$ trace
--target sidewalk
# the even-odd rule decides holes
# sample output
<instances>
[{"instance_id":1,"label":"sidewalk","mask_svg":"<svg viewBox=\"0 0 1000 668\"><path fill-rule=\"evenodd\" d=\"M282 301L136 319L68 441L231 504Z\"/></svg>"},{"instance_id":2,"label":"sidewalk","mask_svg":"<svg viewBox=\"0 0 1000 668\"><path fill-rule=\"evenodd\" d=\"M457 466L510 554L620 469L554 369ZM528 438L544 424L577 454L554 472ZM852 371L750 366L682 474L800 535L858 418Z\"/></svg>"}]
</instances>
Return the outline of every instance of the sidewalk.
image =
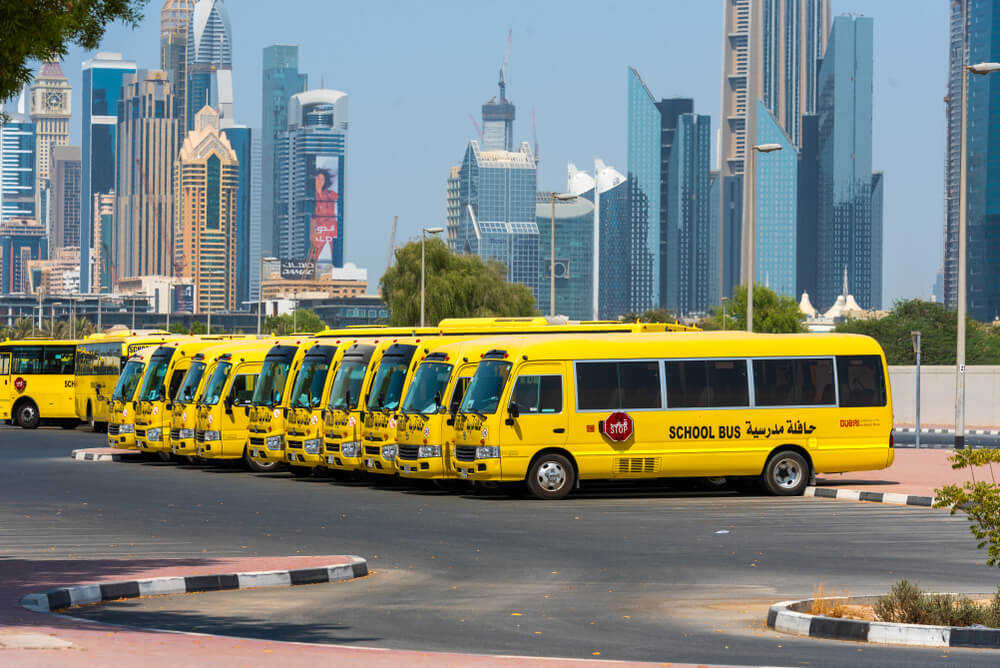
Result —
<instances>
[{"instance_id":1,"label":"sidewalk","mask_svg":"<svg viewBox=\"0 0 1000 668\"><path fill-rule=\"evenodd\" d=\"M127 560L74 560L44 561L0 559L0 665L35 666L109 666L128 668L132 666L210 666L217 668L244 666L297 666L310 667L324 663L343 667L374 668L457 666L557 666L597 668L612 663L616 666L643 666L664 665L588 660L453 654L283 642L205 635L137 630L93 623L55 614L33 613L21 607L18 602L28 593L39 593L55 587L171 576L184 576L310 568L349 562L345 556L270 558ZM289 587L286 594L296 596L295 587ZM321 586L353 586L348 582ZM692 664L669 664L681 668Z\"/></svg>"}]
</instances>

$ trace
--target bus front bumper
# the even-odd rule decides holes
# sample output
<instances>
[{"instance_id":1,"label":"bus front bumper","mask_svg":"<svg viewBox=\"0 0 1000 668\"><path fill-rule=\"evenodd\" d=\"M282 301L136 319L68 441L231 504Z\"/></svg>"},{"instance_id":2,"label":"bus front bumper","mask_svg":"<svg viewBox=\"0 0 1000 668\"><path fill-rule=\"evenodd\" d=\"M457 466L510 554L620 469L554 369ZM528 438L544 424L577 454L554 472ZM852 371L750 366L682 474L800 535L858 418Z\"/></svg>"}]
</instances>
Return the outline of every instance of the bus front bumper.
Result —
<instances>
[{"instance_id":1,"label":"bus front bumper","mask_svg":"<svg viewBox=\"0 0 1000 668\"><path fill-rule=\"evenodd\" d=\"M411 459L398 458L396 464L399 475L406 478L419 479L452 479L457 478L457 473L449 466L445 457L438 455L429 457L418 457Z\"/></svg>"},{"instance_id":2,"label":"bus front bumper","mask_svg":"<svg viewBox=\"0 0 1000 668\"><path fill-rule=\"evenodd\" d=\"M143 428L137 427L135 436L138 449L145 452L170 452L169 432L165 434L161 427L147 427Z\"/></svg>"},{"instance_id":3,"label":"bus front bumper","mask_svg":"<svg viewBox=\"0 0 1000 668\"><path fill-rule=\"evenodd\" d=\"M107 438L108 446L113 448L133 450L137 449L134 427L134 424L125 424L109 423L108 427Z\"/></svg>"},{"instance_id":4,"label":"bus front bumper","mask_svg":"<svg viewBox=\"0 0 1000 668\"><path fill-rule=\"evenodd\" d=\"M297 466L317 467L325 464L324 443L322 438L314 438L306 439L289 437L286 441L286 446L284 452L286 463Z\"/></svg>"},{"instance_id":5,"label":"bus front bumper","mask_svg":"<svg viewBox=\"0 0 1000 668\"><path fill-rule=\"evenodd\" d=\"M363 454L361 458L362 469L369 473L381 475L394 475L396 472L396 457L398 453L398 446L395 444L381 444L377 445L365 445Z\"/></svg>"},{"instance_id":6,"label":"bus front bumper","mask_svg":"<svg viewBox=\"0 0 1000 668\"><path fill-rule=\"evenodd\" d=\"M500 458L480 459L469 461L460 461L453 458L452 463L458 478L476 481L483 481L498 482L503 481Z\"/></svg>"},{"instance_id":7,"label":"bus front bumper","mask_svg":"<svg viewBox=\"0 0 1000 668\"><path fill-rule=\"evenodd\" d=\"M274 463L285 463L284 444L284 438L281 436L271 436L255 435L249 437L248 450L250 456L254 461L265 464Z\"/></svg>"},{"instance_id":8,"label":"bus front bumper","mask_svg":"<svg viewBox=\"0 0 1000 668\"><path fill-rule=\"evenodd\" d=\"M362 471L366 470L362 459L363 455L363 447L359 441L343 441L326 439L324 456L325 460L324 466L331 470L354 471Z\"/></svg>"}]
</instances>

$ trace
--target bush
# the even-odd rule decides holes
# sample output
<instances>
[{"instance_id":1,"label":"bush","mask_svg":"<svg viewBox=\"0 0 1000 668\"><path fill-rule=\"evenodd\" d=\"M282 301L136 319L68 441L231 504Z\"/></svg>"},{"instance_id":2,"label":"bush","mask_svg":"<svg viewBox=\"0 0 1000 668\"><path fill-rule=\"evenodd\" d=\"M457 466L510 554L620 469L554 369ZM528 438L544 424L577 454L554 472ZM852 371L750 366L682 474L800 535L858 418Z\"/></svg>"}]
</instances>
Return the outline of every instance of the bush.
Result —
<instances>
[{"instance_id":1,"label":"bush","mask_svg":"<svg viewBox=\"0 0 1000 668\"><path fill-rule=\"evenodd\" d=\"M947 626L960 626L980 625L993 628L1000 628L1000 586L988 606L980 605L966 596L957 597L947 594L927 594L912 583L904 579L895 584L888 595L879 598L873 605L873 610L878 621L901 623Z\"/></svg>"}]
</instances>

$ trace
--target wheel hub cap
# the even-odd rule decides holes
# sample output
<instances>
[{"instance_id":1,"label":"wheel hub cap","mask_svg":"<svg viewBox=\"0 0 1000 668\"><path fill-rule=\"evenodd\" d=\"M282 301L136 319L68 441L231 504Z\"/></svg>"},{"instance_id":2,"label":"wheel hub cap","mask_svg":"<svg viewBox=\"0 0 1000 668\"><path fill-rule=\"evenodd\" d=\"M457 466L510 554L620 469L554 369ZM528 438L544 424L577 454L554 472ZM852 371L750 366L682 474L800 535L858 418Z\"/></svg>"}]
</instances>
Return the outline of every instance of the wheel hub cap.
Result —
<instances>
[{"instance_id":1,"label":"wheel hub cap","mask_svg":"<svg viewBox=\"0 0 1000 668\"><path fill-rule=\"evenodd\" d=\"M561 488L565 484L566 476L564 469L558 463L552 462L544 462L539 470L538 479L539 485L548 491L555 491Z\"/></svg>"},{"instance_id":2,"label":"wheel hub cap","mask_svg":"<svg viewBox=\"0 0 1000 668\"><path fill-rule=\"evenodd\" d=\"M774 478L776 483L784 488L791 488L797 485L801 477L801 471L797 462L792 459L782 459L776 463L774 470Z\"/></svg>"}]
</instances>

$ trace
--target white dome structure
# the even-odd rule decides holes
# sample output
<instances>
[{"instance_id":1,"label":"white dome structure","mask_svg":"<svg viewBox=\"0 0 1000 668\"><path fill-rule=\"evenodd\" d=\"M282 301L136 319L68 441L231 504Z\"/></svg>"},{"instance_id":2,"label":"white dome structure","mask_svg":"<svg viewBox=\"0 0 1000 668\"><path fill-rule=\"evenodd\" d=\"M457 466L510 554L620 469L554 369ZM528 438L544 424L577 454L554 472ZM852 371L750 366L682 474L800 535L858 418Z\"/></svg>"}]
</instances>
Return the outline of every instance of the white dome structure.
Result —
<instances>
[{"instance_id":1,"label":"white dome structure","mask_svg":"<svg viewBox=\"0 0 1000 668\"><path fill-rule=\"evenodd\" d=\"M816 310L812 305L807 292L803 292L799 304L799 310L809 318L816 318L817 314Z\"/></svg>"}]
</instances>

